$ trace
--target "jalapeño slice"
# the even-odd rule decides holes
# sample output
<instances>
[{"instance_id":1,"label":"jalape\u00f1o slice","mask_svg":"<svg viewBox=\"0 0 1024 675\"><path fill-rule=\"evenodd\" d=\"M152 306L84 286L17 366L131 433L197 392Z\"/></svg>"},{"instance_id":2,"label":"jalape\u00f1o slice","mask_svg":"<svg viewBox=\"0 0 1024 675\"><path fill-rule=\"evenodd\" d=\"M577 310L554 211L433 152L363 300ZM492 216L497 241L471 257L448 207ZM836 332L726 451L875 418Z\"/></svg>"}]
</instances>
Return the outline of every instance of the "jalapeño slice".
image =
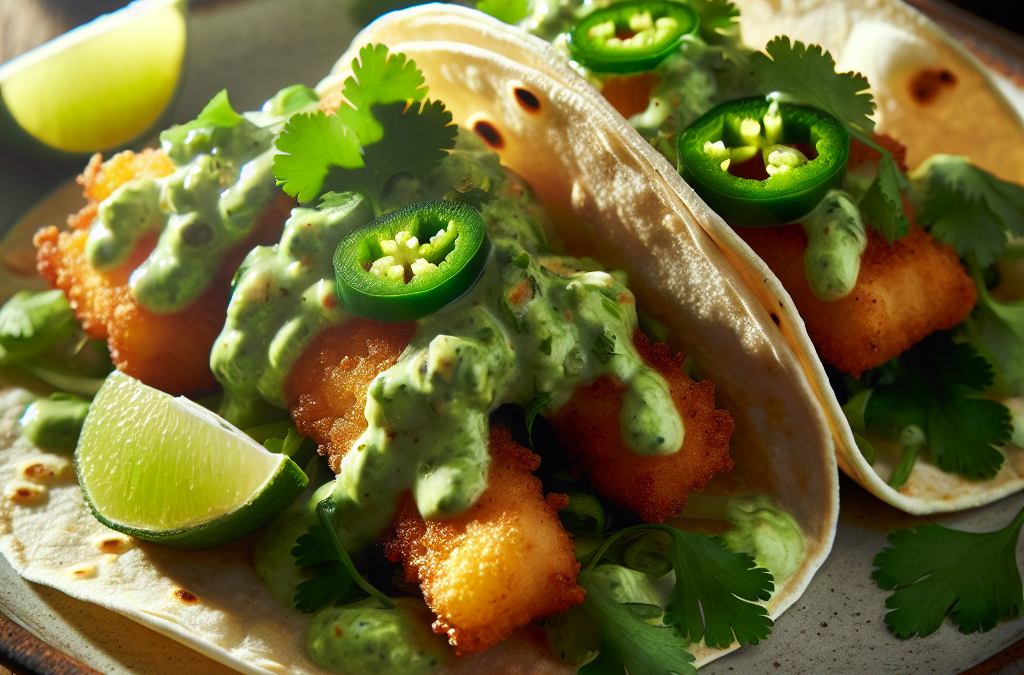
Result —
<instances>
[{"instance_id":1,"label":"jalape\u00f1o slice","mask_svg":"<svg viewBox=\"0 0 1024 675\"><path fill-rule=\"evenodd\" d=\"M482 270L491 247L480 212L472 206L457 202L441 201L416 203L381 217L352 232L341 241L334 256L338 298L345 309L357 316L373 320L395 322L414 320L433 313L457 298L474 285Z\"/></svg>"},{"instance_id":2,"label":"jalape\u00f1o slice","mask_svg":"<svg viewBox=\"0 0 1024 675\"><path fill-rule=\"evenodd\" d=\"M569 47L573 59L594 71L623 74L642 72L654 68L679 47L685 36L695 32L699 23L698 15L689 5L663 0L628 0L594 11L579 22L569 34Z\"/></svg>"},{"instance_id":3,"label":"jalape\u00f1o slice","mask_svg":"<svg viewBox=\"0 0 1024 675\"><path fill-rule=\"evenodd\" d=\"M842 124L828 113L815 108L775 102L764 98L747 98L718 105L706 113L681 133L677 142L680 174L706 203L730 224L744 226L767 226L789 223L810 213L830 190L842 188L849 151L849 136ZM751 160L759 162L763 159L766 178L762 180L741 177L729 171Z\"/></svg>"}]
</instances>

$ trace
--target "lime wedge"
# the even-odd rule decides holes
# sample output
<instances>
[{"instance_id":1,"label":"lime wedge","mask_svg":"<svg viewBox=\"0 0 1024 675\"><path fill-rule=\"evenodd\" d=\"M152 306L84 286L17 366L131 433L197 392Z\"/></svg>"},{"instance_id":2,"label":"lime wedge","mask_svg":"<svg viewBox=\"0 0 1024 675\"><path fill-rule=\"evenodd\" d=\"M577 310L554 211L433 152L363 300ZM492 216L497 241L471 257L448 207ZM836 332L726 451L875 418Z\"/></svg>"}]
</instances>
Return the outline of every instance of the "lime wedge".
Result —
<instances>
[{"instance_id":1,"label":"lime wedge","mask_svg":"<svg viewBox=\"0 0 1024 675\"><path fill-rule=\"evenodd\" d=\"M138 538L182 548L203 548L224 544L243 537L271 521L301 494L309 481L300 468L287 456L270 452L236 428L203 407L183 397L176 398L148 386L116 370L107 379L91 405L78 442L75 461L82 490L96 517L108 527Z\"/></svg>"},{"instance_id":2,"label":"lime wedge","mask_svg":"<svg viewBox=\"0 0 1024 675\"><path fill-rule=\"evenodd\" d=\"M186 9L184 0L139 0L120 10L100 17L0 66L0 141L21 151L54 156L112 150L137 139L158 122L177 90L186 51Z\"/></svg>"}]
</instances>

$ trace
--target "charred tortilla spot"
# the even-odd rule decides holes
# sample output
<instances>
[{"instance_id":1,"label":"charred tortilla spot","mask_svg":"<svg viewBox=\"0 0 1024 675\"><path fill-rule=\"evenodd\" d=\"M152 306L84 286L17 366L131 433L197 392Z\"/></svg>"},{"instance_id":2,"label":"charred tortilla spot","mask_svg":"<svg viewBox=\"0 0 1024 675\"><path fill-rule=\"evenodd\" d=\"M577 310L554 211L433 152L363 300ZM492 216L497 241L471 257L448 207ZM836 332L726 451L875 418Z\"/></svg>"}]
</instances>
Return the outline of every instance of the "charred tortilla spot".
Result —
<instances>
[{"instance_id":1,"label":"charred tortilla spot","mask_svg":"<svg viewBox=\"0 0 1024 675\"><path fill-rule=\"evenodd\" d=\"M193 594L186 590L178 588L174 591L173 595L183 602L191 604L198 602L198 598Z\"/></svg>"},{"instance_id":2,"label":"charred tortilla spot","mask_svg":"<svg viewBox=\"0 0 1024 675\"><path fill-rule=\"evenodd\" d=\"M35 504L41 501L46 497L47 489L45 486L37 484L21 483L17 483L10 486L7 491L7 497L16 504L25 505L30 505Z\"/></svg>"},{"instance_id":3,"label":"charred tortilla spot","mask_svg":"<svg viewBox=\"0 0 1024 675\"><path fill-rule=\"evenodd\" d=\"M36 479L42 479L49 478L54 476L54 471L48 468L43 464L38 462L34 462L25 466L22 470L23 475L29 478Z\"/></svg>"},{"instance_id":4,"label":"charred tortilla spot","mask_svg":"<svg viewBox=\"0 0 1024 675\"><path fill-rule=\"evenodd\" d=\"M912 78L909 86L911 95L919 104L928 104L935 100L943 90L955 86L957 79L954 73L946 69L923 69Z\"/></svg>"},{"instance_id":5,"label":"charred tortilla spot","mask_svg":"<svg viewBox=\"0 0 1024 675\"><path fill-rule=\"evenodd\" d=\"M771 317L774 323L778 326L780 325L780 320L777 314L773 312L772 314L771 312Z\"/></svg>"},{"instance_id":6,"label":"charred tortilla spot","mask_svg":"<svg viewBox=\"0 0 1024 675\"><path fill-rule=\"evenodd\" d=\"M73 578L82 579L92 578L96 576L96 569L95 565L89 564L81 564L73 567L68 570L68 575Z\"/></svg>"},{"instance_id":7,"label":"charred tortilla spot","mask_svg":"<svg viewBox=\"0 0 1024 675\"><path fill-rule=\"evenodd\" d=\"M108 554L119 554L124 552L130 545L131 540L127 537L119 536L110 536L99 539L95 544L96 548L102 552Z\"/></svg>"},{"instance_id":8,"label":"charred tortilla spot","mask_svg":"<svg viewBox=\"0 0 1024 675\"><path fill-rule=\"evenodd\" d=\"M513 83L512 91L516 99L522 108L529 112L538 112L541 107L540 99L532 92L521 84Z\"/></svg>"},{"instance_id":9,"label":"charred tortilla spot","mask_svg":"<svg viewBox=\"0 0 1024 675\"><path fill-rule=\"evenodd\" d=\"M500 149L504 147L504 141L502 135L492 123L483 119L477 119L472 125L474 132L484 140L492 149Z\"/></svg>"}]
</instances>

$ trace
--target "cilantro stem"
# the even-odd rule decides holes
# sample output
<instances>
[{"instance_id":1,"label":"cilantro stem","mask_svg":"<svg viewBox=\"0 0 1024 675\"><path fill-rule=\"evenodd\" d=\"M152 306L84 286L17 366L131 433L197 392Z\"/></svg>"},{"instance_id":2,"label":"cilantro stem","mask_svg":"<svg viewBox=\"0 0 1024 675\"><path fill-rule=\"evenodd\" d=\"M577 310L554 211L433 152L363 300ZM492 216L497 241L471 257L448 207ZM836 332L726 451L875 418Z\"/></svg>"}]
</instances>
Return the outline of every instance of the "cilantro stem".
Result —
<instances>
[{"instance_id":1,"label":"cilantro stem","mask_svg":"<svg viewBox=\"0 0 1024 675\"><path fill-rule=\"evenodd\" d=\"M848 132L851 137L879 152L883 154L891 154L890 152L877 143L867 135L855 127L848 123L843 126L845 126Z\"/></svg>"},{"instance_id":2,"label":"cilantro stem","mask_svg":"<svg viewBox=\"0 0 1024 675\"><path fill-rule=\"evenodd\" d=\"M335 529L333 521L335 513L335 505L328 499L324 499L317 504L317 512L320 523L326 530L338 554L340 560L355 583L368 594L376 599L388 609L393 609L397 606L394 601L366 581L355 567L347 551L341 542Z\"/></svg>"},{"instance_id":3,"label":"cilantro stem","mask_svg":"<svg viewBox=\"0 0 1024 675\"><path fill-rule=\"evenodd\" d=\"M909 446L904 448L900 459L891 474L888 483L893 489L898 489L904 485L908 479L916 462L917 457L920 446Z\"/></svg>"}]
</instances>

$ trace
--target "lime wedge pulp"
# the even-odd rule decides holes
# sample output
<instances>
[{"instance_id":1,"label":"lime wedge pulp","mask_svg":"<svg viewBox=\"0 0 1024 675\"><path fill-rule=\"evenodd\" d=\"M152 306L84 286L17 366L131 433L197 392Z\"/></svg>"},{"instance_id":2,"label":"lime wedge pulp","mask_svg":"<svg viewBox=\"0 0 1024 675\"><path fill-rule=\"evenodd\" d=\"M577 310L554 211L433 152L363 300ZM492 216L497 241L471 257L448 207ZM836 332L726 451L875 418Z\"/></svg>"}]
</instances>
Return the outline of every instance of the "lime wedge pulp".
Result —
<instances>
[{"instance_id":1,"label":"lime wedge pulp","mask_svg":"<svg viewBox=\"0 0 1024 675\"><path fill-rule=\"evenodd\" d=\"M108 527L138 538L183 548L202 548L224 544L243 537L269 522L302 493L309 482L300 468L287 456L270 452L236 428L203 407L183 397L176 398L148 386L116 370L107 379L89 409L76 449L76 466L83 493L97 518Z\"/></svg>"},{"instance_id":2,"label":"lime wedge pulp","mask_svg":"<svg viewBox=\"0 0 1024 675\"><path fill-rule=\"evenodd\" d=\"M100 17L0 66L0 139L18 149L53 154L76 154L110 150L135 140L156 124L175 94L182 70L186 48L186 9L184 0L139 0L118 11Z\"/></svg>"}]
</instances>

